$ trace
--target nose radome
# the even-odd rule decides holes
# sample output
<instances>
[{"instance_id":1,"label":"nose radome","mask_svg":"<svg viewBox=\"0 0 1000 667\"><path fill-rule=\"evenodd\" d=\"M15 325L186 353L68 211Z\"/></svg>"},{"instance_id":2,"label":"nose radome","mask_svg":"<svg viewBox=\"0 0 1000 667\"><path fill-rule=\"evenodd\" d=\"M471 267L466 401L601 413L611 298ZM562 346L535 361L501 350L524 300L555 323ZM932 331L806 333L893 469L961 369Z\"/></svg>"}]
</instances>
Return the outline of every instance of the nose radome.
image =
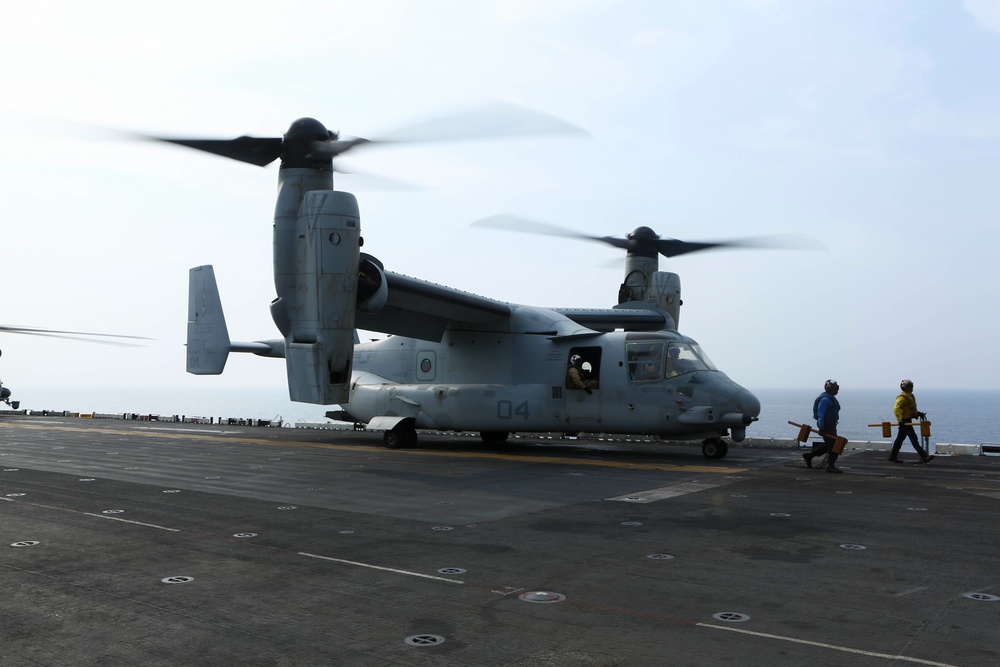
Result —
<instances>
[{"instance_id":1,"label":"nose radome","mask_svg":"<svg viewBox=\"0 0 1000 667\"><path fill-rule=\"evenodd\" d=\"M736 396L736 400L739 407L740 411L755 418L759 416L761 407L759 399L751 392L743 387L739 387Z\"/></svg>"}]
</instances>

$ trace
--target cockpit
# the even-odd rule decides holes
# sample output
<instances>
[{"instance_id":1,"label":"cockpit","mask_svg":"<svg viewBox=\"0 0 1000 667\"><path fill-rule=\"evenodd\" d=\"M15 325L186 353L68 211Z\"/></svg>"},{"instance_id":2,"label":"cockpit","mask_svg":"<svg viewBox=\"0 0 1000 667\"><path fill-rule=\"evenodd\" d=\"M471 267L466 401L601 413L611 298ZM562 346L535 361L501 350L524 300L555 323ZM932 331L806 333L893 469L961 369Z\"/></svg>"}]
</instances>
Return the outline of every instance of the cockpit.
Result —
<instances>
[{"instance_id":1,"label":"cockpit","mask_svg":"<svg viewBox=\"0 0 1000 667\"><path fill-rule=\"evenodd\" d=\"M626 363L629 380L633 382L642 382L662 380L697 371L718 370L697 343L684 341L666 340L637 340L626 342Z\"/></svg>"}]
</instances>

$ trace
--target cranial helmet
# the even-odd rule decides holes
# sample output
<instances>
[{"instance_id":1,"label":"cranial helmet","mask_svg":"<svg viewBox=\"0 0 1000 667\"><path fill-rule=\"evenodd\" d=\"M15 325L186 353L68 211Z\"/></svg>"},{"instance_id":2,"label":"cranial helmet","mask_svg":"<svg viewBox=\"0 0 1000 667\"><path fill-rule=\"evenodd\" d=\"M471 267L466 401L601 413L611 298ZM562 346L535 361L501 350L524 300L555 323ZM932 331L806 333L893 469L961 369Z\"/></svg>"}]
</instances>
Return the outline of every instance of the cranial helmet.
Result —
<instances>
[{"instance_id":1,"label":"cranial helmet","mask_svg":"<svg viewBox=\"0 0 1000 667\"><path fill-rule=\"evenodd\" d=\"M570 365L578 367L581 365L582 359L580 355L572 355L570 358Z\"/></svg>"},{"instance_id":2,"label":"cranial helmet","mask_svg":"<svg viewBox=\"0 0 1000 667\"><path fill-rule=\"evenodd\" d=\"M839 390L839 385L836 381L832 380L827 380L824 386L824 390L832 395L836 395Z\"/></svg>"},{"instance_id":3,"label":"cranial helmet","mask_svg":"<svg viewBox=\"0 0 1000 667\"><path fill-rule=\"evenodd\" d=\"M903 379L900 384L900 386L903 391L910 392L913 390L913 382L908 379Z\"/></svg>"}]
</instances>

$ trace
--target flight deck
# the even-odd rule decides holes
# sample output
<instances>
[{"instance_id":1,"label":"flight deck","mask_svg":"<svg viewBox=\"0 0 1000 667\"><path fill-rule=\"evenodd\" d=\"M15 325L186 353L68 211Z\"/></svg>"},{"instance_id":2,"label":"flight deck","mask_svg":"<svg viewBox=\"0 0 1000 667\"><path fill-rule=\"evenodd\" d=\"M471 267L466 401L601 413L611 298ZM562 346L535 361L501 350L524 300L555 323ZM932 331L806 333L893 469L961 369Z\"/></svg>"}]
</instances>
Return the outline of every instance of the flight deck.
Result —
<instances>
[{"instance_id":1,"label":"flight deck","mask_svg":"<svg viewBox=\"0 0 1000 667\"><path fill-rule=\"evenodd\" d=\"M412 449L387 450L378 433L26 416L0 419L1 572L3 665L474 665L515 667L653 665L994 665L1000 662L1000 546L996 518L1000 500L1000 457L938 456L930 465L893 465L883 452L850 452L838 461L845 475L807 468L794 449L731 447L727 459L707 460L695 446L521 437L488 448L476 436L423 434Z\"/></svg>"}]
</instances>

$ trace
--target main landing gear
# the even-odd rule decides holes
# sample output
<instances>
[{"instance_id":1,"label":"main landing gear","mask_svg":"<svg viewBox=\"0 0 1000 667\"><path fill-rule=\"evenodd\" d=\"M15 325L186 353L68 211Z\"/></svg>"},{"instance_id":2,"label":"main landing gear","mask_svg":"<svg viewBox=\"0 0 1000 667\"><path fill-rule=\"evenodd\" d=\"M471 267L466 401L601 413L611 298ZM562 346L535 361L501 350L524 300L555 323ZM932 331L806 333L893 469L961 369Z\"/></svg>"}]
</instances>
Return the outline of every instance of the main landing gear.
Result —
<instances>
[{"instance_id":1,"label":"main landing gear","mask_svg":"<svg viewBox=\"0 0 1000 667\"><path fill-rule=\"evenodd\" d=\"M384 432L383 438L385 446L390 449L394 449L407 448L415 446L417 441L417 434L415 428L409 423L404 421L393 428Z\"/></svg>"},{"instance_id":2,"label":"main landing gear","mask_svg":"<svg viewBox=\"0 0 1000 667\"><path fill-rule=\"evenodd\" d=\"M704 457L711 459L720 459L725 457L728 452L728 444L720 438L710 438L703 441L702 450Z\"/></svg>"}]
</instances>

